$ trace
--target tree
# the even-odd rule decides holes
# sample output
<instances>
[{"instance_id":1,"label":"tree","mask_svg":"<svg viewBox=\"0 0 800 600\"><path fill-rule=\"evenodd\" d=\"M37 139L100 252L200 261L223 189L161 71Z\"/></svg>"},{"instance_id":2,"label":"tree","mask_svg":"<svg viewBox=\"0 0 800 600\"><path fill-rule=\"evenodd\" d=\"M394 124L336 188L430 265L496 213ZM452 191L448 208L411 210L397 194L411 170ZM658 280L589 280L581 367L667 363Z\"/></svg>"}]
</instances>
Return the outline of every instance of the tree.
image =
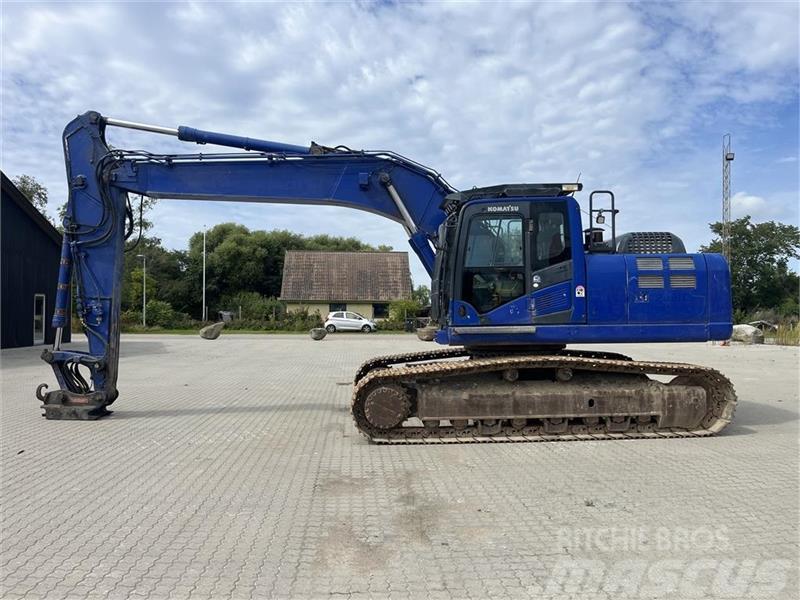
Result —
<instances>
[{"instance_id":1,"label":"tree","mask_svg":"<svg viewBox=\"0 0 800 600\"><path fill-rule=\"evenodd\" d=\"M147 219L147 215L155 205L157 200L148 196L138 195L130 195L130 202L133 213L134 221L134 232L129 243L135 243L140 229L142 236L153 227L153 222Z\"/></svg>"},{"instance_id":2,"label":"tree","mask_svg":"<svg viewBox=\"0 0 800 600\"><path fill-rule=\"evenodd\" d=\"M290 250L344 251L375 251L373 247L353 237L343 238L323 234L309 237L283 230L265 231L251 231L245 226L233 223L222 223L207 231L206 238L206 298L212 314L217 309L228 310L232 298L241 292L253 292L265 298L276 297L280 294L285 251ZM196 310L185 308L174 299L168 301L179 310L199 315L199 301L201 297L203 233L198 231L190 238L184 277L190 287L189 300L197 299Z\"/></svg>"},{"instance_id":3,"label":"tree","mask_svg":"<svg viewBox=\"0 0 800 600\"><path fill-rule=\"evenodd\" d=\"M145 288L143 278L144 271L141 266L132 270L130 274L129 285L124 287L123 296L123 304L126 308L141 309ZM146 279L146 291L148 298L153 299L158 297L158 291L157 280L153 275L149 267Z\"/></svg>"},{"instance_id":4,"label":"tree","mask_svg":"<svg viewBox=\"0 0 800 600\"><path fill-rule=\"evenodd\" d=\"M389 310L389 321L400 322L406 319L415 317L420 307L414 300L397 300L390 303Z\"/></svg>"},{"instance_id":5,"label":"tree","mask_svg":"<svg viewBox=\"0 0 800 600\"><path fill-rule=\"evenodd\" d=\"M375 251L375 248L353 237L344 238L327 235L305 236L285 230L265 231L252 231L243 225L223 222L206 232L206 302L212 315L219 310L235 310L241 305L243 317L257 319L280 315L282 308L276 298L280 293L285 251L290 250L344 251ZM135 247L133 239L128 242L124 260L122 310L140 310L142 298L142 260L138 255L145 255L147 262L147 299L168 303L177 315L185 313L199 318L201 312L202 294L203 234L198 231L190 238L188 251L173 251L165 249L158 238L144 236ZM138 201L132 199L136 218L138 219ZM150 226L146 219L143 224L146 231ZM145 200L145 210L153 206Z\"/></svg>"},{"instance_id":6,"label":"tree","mask_svg":"<svg viewBox=\"0 0 800 600\"><path fill-rule=\"evenodd\" d=\"M43 214L45 214L48 202L48 192L45 186L38 182L34 177L24 174L13 179L13 183L26 198Z\"/></svg>"},{"instance_id":7,"label":"tree","mask_svg":"<svg viewBox=\"0 0 800 600\"><path fill-rule=\"evenodd\" d=\"M181 251L171 251L164 248L159 237L143 237L137 246L124 254L124 262L122 280L122 309L140 310L142 297L142 260L138 255L145 255L147 263L147 291L148 299L156 299L168 302L179 312L191 312L191 306L187 305L187 298L191 297L191 282L186 276L186 253ZM199 293L200 283L195 286Z\"/></svg>"},{"instance_id":8,"label":"tree","mask_svg":"<svg viewBox=\"0 0 800 600\"><path fill-rule=\"evenodd\" d=\"M155 205L157 200L146 196L133 194L129 196L133 213L134 225L132 238L127 241L126 248L130 249L140 238L139 230L143 238L145 233L152 228L153 224L146 216ZM65 202L58 207L58 223L57 227L61 232L63 229L63 223L67 213L67 202Z\"/></svg>"},{"instance_id":9,"label":"tree","mask_svg":"<svg viewBox=\"0 0 800 600\"><path fill-rule=\"evenodd\" d=\"M425 307L430 305L431 301L430 294L430 290L427 286L423 285L419 285L413 290L412 295L413 300L421 307Z\"/></svg>"},{"instance_id":10,"label":"tree","mask_svg":"<svg viewBox=\"0 0 800 600\"><path fill-rule=\"evenodd\" d=\"M749 215L731 222L731 267L733 306L735 310L747 315L758 309L779 309L785 314L796 314L798 310L797 298L800 281L797 274L789 269L789 260L800 258L800 229L796 226L772 221L754 224ZM701 252L721 252L722 223L718 222L709 225L716 237L706 246L701 247Z\"/></svg>"}]
</instances>

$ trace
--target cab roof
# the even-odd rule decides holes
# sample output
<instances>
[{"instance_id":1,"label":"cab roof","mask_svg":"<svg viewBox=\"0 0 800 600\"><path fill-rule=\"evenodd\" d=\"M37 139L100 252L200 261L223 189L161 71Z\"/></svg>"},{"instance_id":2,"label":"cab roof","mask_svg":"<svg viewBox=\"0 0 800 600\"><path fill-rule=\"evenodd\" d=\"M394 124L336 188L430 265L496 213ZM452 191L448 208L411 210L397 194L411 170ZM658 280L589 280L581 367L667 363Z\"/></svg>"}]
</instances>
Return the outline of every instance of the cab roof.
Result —
<instances>
[{"instance_id":1,"label":"cab roof","mask_svg":"<svg viewBox=\"0 0 800 600\"><path fill-rule=\"evenodd\" d=\"M533 183L531 184L506 184L477 188L451 193L446 196L440 208L450 215L463 204L474 199L529 197L557 197L570 195L577 191L582 191L582 183Z\"/></svg>"}]
</instances>

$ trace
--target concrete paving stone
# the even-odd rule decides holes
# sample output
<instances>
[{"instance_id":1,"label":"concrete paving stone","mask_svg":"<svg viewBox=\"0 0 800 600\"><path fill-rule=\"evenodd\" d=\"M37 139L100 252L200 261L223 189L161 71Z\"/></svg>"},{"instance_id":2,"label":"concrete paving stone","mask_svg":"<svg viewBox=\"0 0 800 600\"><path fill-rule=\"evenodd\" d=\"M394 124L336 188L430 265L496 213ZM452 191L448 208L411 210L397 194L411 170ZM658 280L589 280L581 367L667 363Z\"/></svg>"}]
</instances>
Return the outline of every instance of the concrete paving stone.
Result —
<instances>
[{"instance_id":1,"label":"concrete paving stone","mask_svg":"<svg viewBox=\"0 0 800 600\"><path fill-rule=\"evenodd\" d=\"M670 560L680 561L675 580L682 582L699 559L729 561L744 574L750 560L773 587L754 577L743 597L795 598L798 592L798 350L793 348L672 344L606 347L638 358L696 363L717 368L733 380L740 400L734 423L717 438L595 441L540 443L371 446L354 430L349 413L352 375L361 362L371 356L431 348L411 335L335 335L318 344L301 335L224 335L212 343L192 336L123 335L119 398L111 418L95 422L45 421L32 394L38 382L55 383L36 347L2 351L0 377L0 504L4 508L0 545L0 596L64 598L455 598L610 598L580 571L591 565L601 582L632 561L646 573L632 597L683 598L686 590L655 587L647 572ZM712 598L713 568L701 580L708 584L688 591L693 597ZM58 510L58 506L95 506L91 511Z\"/></svg>"}]
</instances>

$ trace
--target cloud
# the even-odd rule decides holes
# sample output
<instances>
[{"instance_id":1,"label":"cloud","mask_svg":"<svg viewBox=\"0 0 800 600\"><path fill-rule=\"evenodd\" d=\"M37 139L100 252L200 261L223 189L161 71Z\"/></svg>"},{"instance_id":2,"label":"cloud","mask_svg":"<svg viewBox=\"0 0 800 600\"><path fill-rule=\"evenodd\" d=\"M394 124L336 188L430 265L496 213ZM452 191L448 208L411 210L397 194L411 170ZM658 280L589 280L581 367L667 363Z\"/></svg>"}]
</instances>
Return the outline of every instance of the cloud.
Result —
<instances>
[{"instance_id":1,"label":"cloud","mask_svg":"<svg viewBox=\"0 0 800 600\"><path fill-rule=\"evenodd\" d=\"M797 195L779 193L766 198L761 196L749 194L745 191L739 191L731 197L731 215L733 219L740 218L747 215L751 216L754 222L759 222L771 220L797 222Z\"/></svg>"},{"instance_id":2,"label":"cloud","mask_svg":"<svg viewBox=\"0 0 800 600\"><path fill-rule=\"evenodd\" d=\"M435 168L460 189L504 182L573 180L579 172L587 188L613 188L618 193L626 229L670 228L699 243L708 238L707 222L719 220L718 136L725 131L785 130L774 115L797 104L797 6L793 4L722 5L687 3L677 5L558 3L488 5L467 3L199 3L4 4L2 26L2 168L11 175L30 173L45 182L54 200L65 195L60 130L76 114L92 109L120 118L171 126L184 125L294 143L345 144L353 148L391 149ZM377 217L344 209L220 204L161 201L155 211L156 232L170 247L184 247L192 230L235 218L250 226L283 227L306 233L323 231L387 241L405 250L403 228ZM170 138L114 130L114 145L168 152L197 151ZM415 280L425 281L420 264L414 263ZM780 182L791 192L796 182Z\"/></svg>"},{"instance_id":3,"label":"cloud","mask_svg":"<svg viewBox=\"0 0 800 600\"><path fill-rule=\"evenodd\" d=\"M780 163L793 163L798 161L798 157L796 156L785 156L780 158L775 162Z\"/></svg>"},{"instance_id":4,"label":"cloud","mask_svg":"<svg viewBox=\"0 0 800 600\"><path fill-rule=\"evenodd\" d=\"M733 219L749 215L756 220L760 220L764 213L769 211L769 207L765 198L741 191L734 194L731 198L731 215Z\"/></svg>"}]
</instances>

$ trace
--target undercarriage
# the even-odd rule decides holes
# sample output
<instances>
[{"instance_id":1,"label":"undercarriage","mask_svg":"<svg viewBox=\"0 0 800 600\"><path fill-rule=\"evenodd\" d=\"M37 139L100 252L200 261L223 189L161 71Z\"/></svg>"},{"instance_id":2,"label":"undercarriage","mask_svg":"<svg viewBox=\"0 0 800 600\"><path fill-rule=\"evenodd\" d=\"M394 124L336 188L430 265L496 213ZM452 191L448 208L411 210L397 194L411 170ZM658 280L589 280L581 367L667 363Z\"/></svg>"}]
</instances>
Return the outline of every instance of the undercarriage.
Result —
<instances>
[{"instance_id":1,"label":"undercarriage","mask_svg":"<svg viewBox=\"0 0 800 600\"><path fill-rule=\"evenodd\" d=\"M718 433L731 422L737 401L731 381L715 370L681 363L634 361L625 356L612 353L563 350L508 354L496 354L475 349L456 348L379 357L362 364L356 375L351 411L357 428L373 443L442 443L612 439L623 438L699 437Z\"/></svg>"}]
</instances>

